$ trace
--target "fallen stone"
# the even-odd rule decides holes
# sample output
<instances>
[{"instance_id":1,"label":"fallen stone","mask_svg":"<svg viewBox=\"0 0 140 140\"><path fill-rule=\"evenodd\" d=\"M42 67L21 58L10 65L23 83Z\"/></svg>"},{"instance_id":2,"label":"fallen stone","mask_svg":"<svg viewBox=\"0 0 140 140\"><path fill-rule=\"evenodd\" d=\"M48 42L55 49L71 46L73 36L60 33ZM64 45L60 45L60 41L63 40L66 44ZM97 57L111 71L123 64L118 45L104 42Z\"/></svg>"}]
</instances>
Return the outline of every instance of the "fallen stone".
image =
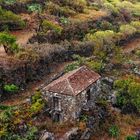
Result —
<instances>
[{"instance_id":1,"label":"fallen stone","mask_svg":"<svg viewBox=\"0 0 140 140\"><path fill-rule=\"evenodd\" d=\"M39 140L55 140L54 135L55 134L45 131L44 132L40 138Z\"/></svg>"}]
</instances>

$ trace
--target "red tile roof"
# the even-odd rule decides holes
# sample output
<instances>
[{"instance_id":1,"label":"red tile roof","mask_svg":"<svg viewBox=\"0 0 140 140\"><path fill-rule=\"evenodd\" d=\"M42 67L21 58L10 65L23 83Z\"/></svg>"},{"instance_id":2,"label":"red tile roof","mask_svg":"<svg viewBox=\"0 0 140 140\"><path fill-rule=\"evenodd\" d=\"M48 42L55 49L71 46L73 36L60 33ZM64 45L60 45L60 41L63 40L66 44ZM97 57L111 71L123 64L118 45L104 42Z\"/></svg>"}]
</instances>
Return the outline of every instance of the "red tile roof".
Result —
<instances>
[{"instance_id":1,"label":"red tile roof","mask_svg":"<svg viewBox=\"0 0 140 140\"><path fill-rule=\"evenodd\" d=\"M85 66L83 66L66 74L54 81L48 85L44 88L47 91L49 91L54 93L58 93L68 95L75 96L80 93L84 90L89 86L95 82L100 78L100 75L97 73L91 70Z\"/></svg>"}]
</instances>

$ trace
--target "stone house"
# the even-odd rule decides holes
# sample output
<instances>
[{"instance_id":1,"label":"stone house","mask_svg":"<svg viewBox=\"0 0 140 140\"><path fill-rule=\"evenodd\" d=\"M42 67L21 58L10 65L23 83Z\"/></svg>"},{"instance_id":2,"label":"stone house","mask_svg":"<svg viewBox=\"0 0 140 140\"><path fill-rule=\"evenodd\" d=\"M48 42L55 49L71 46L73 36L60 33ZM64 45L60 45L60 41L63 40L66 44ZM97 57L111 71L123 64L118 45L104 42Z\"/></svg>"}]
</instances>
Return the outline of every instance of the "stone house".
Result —
<instances>
[{"instance_id":1,"label":"stone house","mask_svg":"<svg viewBox=\"0 0 140 140\"><path fill-rule=\"evenodd\" d=\"M94 101L96 97L99 94L100 90L100 75L97 73L91 70L87 67L86 66L82 66L82 67L67 73L63 75L59 78L55 80L48 85L43 88L42 91L43 94L47 100L49 109L49 112L54 121L62 121L73 120L78 119L79 116L81 111L82 106L86 104L89 101Z\"/></svg>"}]
</instances>

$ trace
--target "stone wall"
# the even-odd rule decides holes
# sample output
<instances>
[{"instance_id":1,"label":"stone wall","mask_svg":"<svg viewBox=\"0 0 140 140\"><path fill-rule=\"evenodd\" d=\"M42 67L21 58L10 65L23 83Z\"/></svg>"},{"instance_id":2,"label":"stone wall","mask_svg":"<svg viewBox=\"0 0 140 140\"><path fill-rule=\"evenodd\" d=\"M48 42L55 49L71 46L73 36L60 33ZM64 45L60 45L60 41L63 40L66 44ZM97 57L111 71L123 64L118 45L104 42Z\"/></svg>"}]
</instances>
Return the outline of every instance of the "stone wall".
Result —
<instances>
[{"instance_id":1,"label":"stone wall","mask_svg":"<svg viewBox=\"0 0 140 140\"><path fill-rule=\"evenodd\" d=\"M53 109L54 111L53 102L53 97L58 97L60 99L60 103L61 109L59 112L61 116L61 118L63 121L72 120L73 120L74 117L75 119L75 104L76 102L75 97L66 95L64 95L56 93L48 92L44 90L43 92L42 90L43 95L47 98L45 98L48 104L48 107L51 113ZM52 119L54 117L53 115L55 114L51 114Z\"/></svg>"},{"instance_id":2,"label":"stone wall","mask_svg":"<svg viewBox=\"0 0 140 140\"><path fill-rule=\"evenodd\" d=\"M101 87L100 80L96 81L96 83L94 83L91 85L85 90L80 94L79 93L76 97L76 107L75 111L76 109L77 119L79 117L81 110L84 105L86 105L87 101L87 92L90 88L91 101L95 102L96 100L96 99L101 92L100 93L101 89L100 90Z\"/></svg>"}]
</instances>

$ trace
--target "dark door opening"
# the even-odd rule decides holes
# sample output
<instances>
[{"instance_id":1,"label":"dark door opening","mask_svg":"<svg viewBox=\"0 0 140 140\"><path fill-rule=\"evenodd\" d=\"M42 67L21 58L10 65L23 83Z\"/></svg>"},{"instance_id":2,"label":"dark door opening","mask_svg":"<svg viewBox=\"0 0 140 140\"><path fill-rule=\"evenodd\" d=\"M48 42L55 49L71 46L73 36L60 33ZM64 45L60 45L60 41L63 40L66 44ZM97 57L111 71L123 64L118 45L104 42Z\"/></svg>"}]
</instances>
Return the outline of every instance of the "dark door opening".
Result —
<instances>
[{"instance_id":1,"label":"dark door opening","mask_svg":"<svg viewBox=\"0 0 140 140\"><path fill-rule=\"evenodd\" d=\"M54 122L60 122L61 118L61 115L58 113L56 113L54 117Z\"/></svg>"},{"instance_id":2,"label":"dark door opening","mask_svg":"<svg viewBox=\"0 0 140 140\"><path fill-rule=\"evenodd\" d=\"M90 101L91 100L91 96L90 89L88 89L87 92L87 101Z\"/></svg>"},{"instance_id":3,"label":"dark door opening","mask_svg":"<svg viewBox=\"0 0 140 140\"><path fill-rule=\"evenodd\" d=\"M53 108L56 110L61 110L61 108L60 99L57 97L53 97Z\"/></svg>"}]
</instances>

